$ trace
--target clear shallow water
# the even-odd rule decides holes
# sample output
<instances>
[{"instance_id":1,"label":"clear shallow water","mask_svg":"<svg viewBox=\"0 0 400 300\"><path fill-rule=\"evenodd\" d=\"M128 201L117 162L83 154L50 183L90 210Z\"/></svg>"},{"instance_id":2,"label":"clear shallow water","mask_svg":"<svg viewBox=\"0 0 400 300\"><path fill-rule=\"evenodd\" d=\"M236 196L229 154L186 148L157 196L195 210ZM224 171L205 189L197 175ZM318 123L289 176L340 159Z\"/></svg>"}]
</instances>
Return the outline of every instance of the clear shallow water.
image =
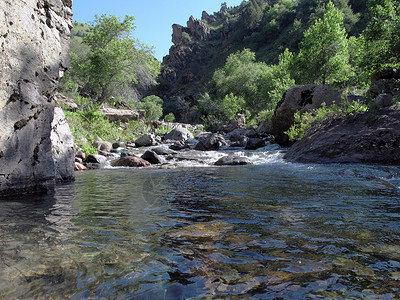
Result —
<instances>
[{"instance_id":1,"label":"clear shallow water","mask_svg":"<svg viewBox=\"0 0 400 300\"><path fill-rule=\"evenodd\" d=\"M260 165L232 167L185 168L170 170L146 169L109 169L79 173L74 184L58 187L55 195L32 199L14 199L0 204L0 299L30 299L34 298L69 299L215 299L305 299L399 299L400 292L400 168L377 166L329 166L289 164L275 159Z\"/></svg>"}]
</instances>

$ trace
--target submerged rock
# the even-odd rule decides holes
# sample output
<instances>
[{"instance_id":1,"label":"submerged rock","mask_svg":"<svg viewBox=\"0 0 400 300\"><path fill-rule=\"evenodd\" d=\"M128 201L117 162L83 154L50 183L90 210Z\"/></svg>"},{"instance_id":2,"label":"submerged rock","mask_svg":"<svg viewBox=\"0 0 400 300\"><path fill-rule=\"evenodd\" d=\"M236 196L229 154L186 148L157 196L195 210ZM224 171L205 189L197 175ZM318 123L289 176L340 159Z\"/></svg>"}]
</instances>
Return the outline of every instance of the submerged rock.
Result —
<instances>
[{"instance_id":1,"label":"submerged rock","mask_svg":"<svg viewBox=\"0 0 400 300\"><path fill-rule=\"evenodd\" d=\"M147 167L151 165L149 162L141 158L133 156L127 156L111 162L111 166L116 167Z\"/></svg>"},{"instance_id":2,"label":"submerged rock","mask_svg":"<svg viewBox=\"0 0 400 300\"><path fill-rule=\"evenodd\" d=\"M295 143L286 154L285 158L291 161L306 163L369 163L392 164L400 164L400 110L393 107L380 110L379 112L373 111L361 114L353 118L341 118L329 121L321 125L316 132L311 133L307 135L301 140Z\"/></svg>"},{"instance_id":3,"label":"submerged rock","mask_svg":"<svg viewBox=\"0 0 400 300\"><path fill-rule=\"evenodd\" d=\"M221 158L216 162L215 161L215 165L245 165L252 164L252 162L246 157L237 156L233 155L228 155L230 156L225 156Z\"/></svg>"}]
</instances>

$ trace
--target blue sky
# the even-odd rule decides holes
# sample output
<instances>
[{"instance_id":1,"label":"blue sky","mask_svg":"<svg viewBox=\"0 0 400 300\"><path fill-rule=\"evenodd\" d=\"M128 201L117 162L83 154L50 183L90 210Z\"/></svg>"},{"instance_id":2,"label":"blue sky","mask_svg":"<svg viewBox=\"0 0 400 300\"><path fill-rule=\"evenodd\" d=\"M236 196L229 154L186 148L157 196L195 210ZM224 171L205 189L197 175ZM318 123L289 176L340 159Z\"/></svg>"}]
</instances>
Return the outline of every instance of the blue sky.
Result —
<instances>
[{"instance_id":1,"label":"blue sky","mask_svg":"<svg viewBox=\"0 0 400 300\"><path fill-rule=\"evenodd\" d=\"M93 21L95 15L111 14L121 17L128 15L134 15L136 18L136 29L134 35L137 38L144 44L155 47L155 55L158 60L162 61L162 57L168 54L169 49L172 45L171 39L172 31L172 24L178 24L186 26L186 23L192 14L197 20L201 18L202 11L206 11L210 14L221 9L221 2L226 2L228 6L236 6L241 4L242 0L73 0L74 21L89 23Z\"/></svg>"}]
</instances>

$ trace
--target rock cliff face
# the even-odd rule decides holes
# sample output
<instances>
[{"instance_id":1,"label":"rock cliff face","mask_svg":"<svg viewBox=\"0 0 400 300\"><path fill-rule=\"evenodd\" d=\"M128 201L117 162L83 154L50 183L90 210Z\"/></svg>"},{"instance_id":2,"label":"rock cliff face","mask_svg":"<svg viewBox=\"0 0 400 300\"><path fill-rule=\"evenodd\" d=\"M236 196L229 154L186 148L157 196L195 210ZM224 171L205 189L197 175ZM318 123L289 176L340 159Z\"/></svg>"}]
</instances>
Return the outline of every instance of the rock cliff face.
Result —
<instances>
[{"instance_id":1,"label":"rock cliff face","mask_svg":"<svg viewBox=\"0 0 400 300\"><path fill-rule=\"evenodd\" d=\"M69 65L69 36L72 25L72 0L1 0L0 5L0 185L0 196L18 193L45 192L52 188L56 181L73 180L73 168L68 167L72 156L71 166L73 166L73 155L71 137L69 130L63 120L62 110L55 113L53 97L59 79Z\"/></svg>"},{"instance_id":2,"label":"rock cliff face","mask_svg":"<svg viewBox=\"0 0 400 300\"><path fill-rule=\"evenodd\" d=\"M237 7L230 10L230 15L225 9L211 15L204 12L200 21L191 16L187 23L186 27L175 24L172 27L173 31L172 40L174 44L169 51L169 55L163 58L163 68L160 75L160 84L158 88L157 94L168 102L174 102L181 112L184 121L189 121L184 118L184 106L190 106L197 94L204 92L204 85L209 79L215 69L221 67L225 62L227 56L237 49L233 49L231 36L240 24L236 21L239 19L241 10Z\"/></svg>"}]
</instances>

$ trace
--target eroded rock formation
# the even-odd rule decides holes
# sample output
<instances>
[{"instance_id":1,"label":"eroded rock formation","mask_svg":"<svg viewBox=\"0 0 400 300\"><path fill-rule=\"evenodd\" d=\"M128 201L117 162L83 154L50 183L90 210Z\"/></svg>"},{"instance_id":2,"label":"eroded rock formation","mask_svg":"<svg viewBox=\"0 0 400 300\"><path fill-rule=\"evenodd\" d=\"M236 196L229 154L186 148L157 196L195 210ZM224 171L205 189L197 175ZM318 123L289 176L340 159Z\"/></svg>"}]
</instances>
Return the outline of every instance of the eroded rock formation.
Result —
<instances>
[{"instance_id":1,"label":"eroded rock formation","mask_svg":"<svg viewBox=\"0 0 400 300\"><path fill-rule=\"evenodd\" d=\"M271 133L275 138L276 142L282 146L289 146L293 143L290 142L288 137L284 132L288 130L294 123L294 114L298 111L302 113L321 107L322 103L326 103L327 107L334 103L339 104L341 101L341 94L333 88L327 85L314 85L310 84L308 85L296 85L288 89L277 106L271 121Z\"/></svg>"},{"instance_id":2,"label":"eroded rock formation","mask_svg":"<svg viewBox=\"0 0 400 300\"><path fill-rule=\"evenodd\" d=\"M72 25L72 0L26 0L22 1L8 0L1 0L0 5L0 186L0 196L19 193L45 192L52 189L56 181L65 181L73 179L73 153L70 133L64 120L62 111L55 112L53 97L60 77L69 65L69 36Z\"/></svg>"}]
</instances>

